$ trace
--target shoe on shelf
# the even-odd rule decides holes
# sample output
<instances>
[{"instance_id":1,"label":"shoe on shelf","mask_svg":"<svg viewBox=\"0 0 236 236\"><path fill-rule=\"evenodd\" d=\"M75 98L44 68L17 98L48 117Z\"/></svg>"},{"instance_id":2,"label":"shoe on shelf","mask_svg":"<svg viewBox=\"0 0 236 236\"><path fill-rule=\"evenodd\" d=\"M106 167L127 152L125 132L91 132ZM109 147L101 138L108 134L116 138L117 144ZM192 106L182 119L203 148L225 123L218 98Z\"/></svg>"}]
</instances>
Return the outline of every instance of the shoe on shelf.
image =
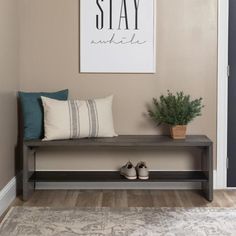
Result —
<instances>
[{"instance_id":1,"label":"shoe on shelf","mask_svg":"<svg viewBox=\"0 0 236 236\"><path fill-rule=\"evenodd\" d=\"M149 178L149 171L147 167L145 162L139 162L136 166L136 171L139 179L144 180L150 179Z\"/></svg>"},{"instance_id":2,"label":"shoe on shelf","mask_svg":"<svg viewBox=\"0 0 236 236\"><path fill-rule=\"evenodd\" d=\"M131 162L130 161L125 164L127 165L122 166L120 170L120 174L126 178L126 179L133 180L137 179L137 176L135 168Z\"/></svg>"}]
</instances>

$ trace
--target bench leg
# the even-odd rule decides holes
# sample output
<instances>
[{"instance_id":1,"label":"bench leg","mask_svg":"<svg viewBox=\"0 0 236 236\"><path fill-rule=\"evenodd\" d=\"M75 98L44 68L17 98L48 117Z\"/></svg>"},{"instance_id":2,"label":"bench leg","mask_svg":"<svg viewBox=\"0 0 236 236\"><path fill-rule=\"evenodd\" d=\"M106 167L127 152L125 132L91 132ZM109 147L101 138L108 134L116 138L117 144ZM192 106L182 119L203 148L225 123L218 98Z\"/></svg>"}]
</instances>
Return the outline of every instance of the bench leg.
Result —
<instances>
[{"instance_id":1,"label":"bench leg","mask_svg":"<svg viewBox=\"0 0 236 236\"><path fill-rule=\"evenodd\" d=\"M34 150L30 150L28 146L24 145L23 146L23 201L27 201L35 190L35 182L33 181L29 181L29 178L34 174L35 170L35 152Z\"/></svg>"},{"instance_id":2,"label":"bench leg","mask_svg":"<svg viewBox=\"0 0 236 236\"><path fill-rule=\"evenodd\" d=\"M206 198L209 202L213 201L213 146L212 144L203 150L202 157L202 169L207 177L208 179L208 181L202 183L202 189L204 194Z\"/></svg>"}]
</instances>

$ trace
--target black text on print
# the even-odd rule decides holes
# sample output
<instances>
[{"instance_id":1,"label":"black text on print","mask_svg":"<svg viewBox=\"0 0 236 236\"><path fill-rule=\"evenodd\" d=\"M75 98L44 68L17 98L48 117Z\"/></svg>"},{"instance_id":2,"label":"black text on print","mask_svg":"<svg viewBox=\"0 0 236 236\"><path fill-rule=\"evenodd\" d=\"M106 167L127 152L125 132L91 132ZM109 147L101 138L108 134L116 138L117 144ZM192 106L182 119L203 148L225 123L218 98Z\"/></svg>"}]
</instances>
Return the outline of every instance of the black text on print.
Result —
<instances>
[{"instance_id":1,"label":"black text on print","mask_svg":"<svg viewBox=\"0 0 236 236\"><path fill-rule=\"evenodd\" d=\"M118 9L113 7L113 0L96 0L97 7L99 12L100 13L96 15L96 28L99 30L105 29L103 28L106 27L111 30L115 29L119 30L123 29L127 30L131 29L138 30L139 28L138 21L138 17L140 0L114 0L116 1L120 1L120 8ZM132 9L127 9L127 1L132 1L133 3ZM117 18L119 23L115 26L113 23L113 18L115 17ZM134 21L132 18L134 25L130 26L130 17L134 17ZM105 10L105 6L106 4L106 9L109 9L108 13ZM107 3L109 7L107 8ZM107 22L104 21L107 19Z\"/></svg>"},{"instance_id":2,"label":"black text on print","mask_svg":"<svg viewBox=\"0 0 236 236\"><path fill-rule=\"evenodd\" d=\"M140 2L143 0L96 0L96 6L97 10L96 19L96 30L100 31L105 30L111 31L111 34L108 34L106 38L94 40L95 39L91 40L91 44L96 45L104 45L108 44L109 45L113 44L118 45L141 45L147 42L144 40L139 40L135 31L140 30L139 25L139 14ZM113 6L113 1L118 1L119 8ZM128 1L130 1L133 4L127 4ZM117 22L115 26L114 22Z\"/></svg>"}]
</instances>

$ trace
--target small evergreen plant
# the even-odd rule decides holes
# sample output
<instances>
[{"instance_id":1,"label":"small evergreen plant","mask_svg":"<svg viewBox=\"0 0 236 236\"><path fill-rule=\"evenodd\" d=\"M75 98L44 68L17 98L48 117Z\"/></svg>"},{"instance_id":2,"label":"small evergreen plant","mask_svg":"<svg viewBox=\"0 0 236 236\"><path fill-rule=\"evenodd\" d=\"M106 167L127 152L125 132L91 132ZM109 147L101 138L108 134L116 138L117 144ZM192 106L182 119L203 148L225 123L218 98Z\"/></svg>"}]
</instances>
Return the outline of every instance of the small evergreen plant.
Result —
<instances>
[{"instance_id":1,"label":"small evergreen plant","mask_svg":"<svg viewBox=\"0 0 236 236\"><path fill-rule=\"evenodd\" d=\"M153 98L153 108L148 111L151 118L159 125L163 123L166 124L173 126L178 125L186 125L192 121L195 117L201 116L201 111L204 106L202 104L202 98L196 99L197 100L192 100L190 99L190 95L186 95L182 92L178 92L174 94L169 91L168 92L167 96L161 95L159 101L155 98Z\"/></svg>"}]
</instances>

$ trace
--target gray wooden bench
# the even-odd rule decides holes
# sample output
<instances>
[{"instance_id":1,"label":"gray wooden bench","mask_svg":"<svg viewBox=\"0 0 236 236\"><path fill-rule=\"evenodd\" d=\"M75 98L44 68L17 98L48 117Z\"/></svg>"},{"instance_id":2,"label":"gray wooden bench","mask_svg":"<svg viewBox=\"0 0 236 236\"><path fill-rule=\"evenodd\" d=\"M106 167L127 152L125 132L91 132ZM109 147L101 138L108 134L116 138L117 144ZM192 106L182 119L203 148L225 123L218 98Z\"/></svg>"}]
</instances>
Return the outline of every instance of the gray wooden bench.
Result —
<instances>
[{"instance_id":1,"label":"gray wooden bench","mask_svg":"<svg viewBox=\"0 0 236 236\"><path fill-rule=\"evenodd\" d=\"M213 201L213 145L211 140L205 136L201 135L193 135L189 136L184 140L174 140L167 136L141 135L121 135L114 138L97 138L73 140L49 141L44 142L40 140L27 141L23 142L23 176L22 180L23 184L23 200L27 201L35 189L36 182L117 182L127 182L131 181L120 176L118 171L37 171L35 165L37 150L41 148L56 148L61 147L65 148L76 147L87 150L110 149L112 150L117 149L142 150L175 149L179 148L188 149L196 148L202 150L201 159L201 163L202 169L199 171L150 171L150 180L145 180L145 182L200 182L201 184L204 195L208 201ZM144 180L131 180L138 183L144 182Z\"/></svg>"}]
</instances>

